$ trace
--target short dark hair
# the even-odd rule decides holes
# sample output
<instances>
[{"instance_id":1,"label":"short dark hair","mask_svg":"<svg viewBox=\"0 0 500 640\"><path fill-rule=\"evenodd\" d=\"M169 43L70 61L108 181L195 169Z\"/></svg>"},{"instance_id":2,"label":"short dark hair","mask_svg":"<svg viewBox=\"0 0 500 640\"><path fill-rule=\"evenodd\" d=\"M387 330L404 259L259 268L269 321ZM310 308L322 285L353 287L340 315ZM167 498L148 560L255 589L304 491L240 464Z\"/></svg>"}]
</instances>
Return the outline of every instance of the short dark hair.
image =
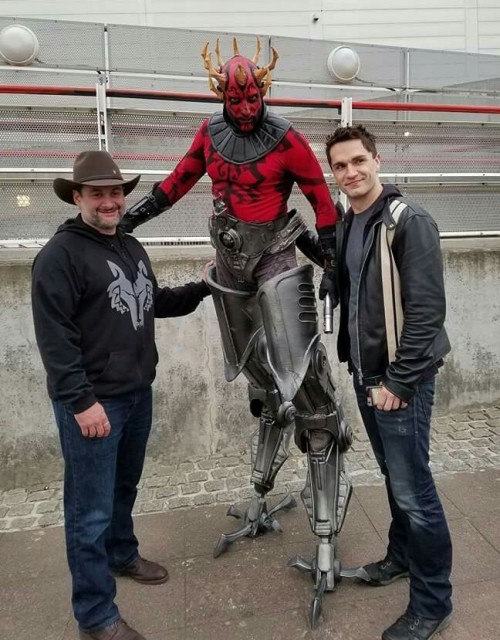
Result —
<instances>
[{"instance_id":1,"label":"short dark hair","mask_svg":"<svg viewBox=\"0 0 500 640\"><path fill-rule=\"evenodd\" d=\"M326 141L326 153L327 159L330 165L330 149L336 144L352 140L360 140L364 148L375 157L377 154L376 141L375 136L371 133L362 125L353 125L355 126L338 127L333 134L328 137Z\"/></svg>"}]
</instances>

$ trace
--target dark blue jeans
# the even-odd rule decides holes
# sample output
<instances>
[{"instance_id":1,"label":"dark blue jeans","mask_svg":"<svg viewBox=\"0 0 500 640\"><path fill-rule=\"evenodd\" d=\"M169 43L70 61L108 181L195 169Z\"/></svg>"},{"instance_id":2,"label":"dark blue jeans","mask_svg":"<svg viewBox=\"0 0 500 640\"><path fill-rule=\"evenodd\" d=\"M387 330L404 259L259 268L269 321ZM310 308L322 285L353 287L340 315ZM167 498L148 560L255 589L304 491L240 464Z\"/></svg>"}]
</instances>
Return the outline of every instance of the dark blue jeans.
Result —
<instances>
[{"instance_id":1,"label":"dark blue jeans","mask_svg":"<svg viewBox=\"0 0 500 640\"><path fill-rule=\"evenodd\" d=\"M132 510L137 494L137 485L141 476L152 419L152 394L150 388L101 401L111 425L111 434L105 438L84 438L70 409L55 400L53 404L65 465L64 489L65 528L68 563L72 576L72 600L74 615L82 630L96 631L115 622L120 616L115 602L116 586L109 569L122 569L138 558L138 543L133 530Z\"/></svg>"},{"instance_id":2,"label":"dark blue jeans","mask_svg":"<svg viewBox=\"0 0 500 640\"><path fill-rule=\"evenodd\" d=\"M434 400L435 377L419 384L418 390L405 409L386 412L367 406L365 386L354 383L359 408L376 458L385 479L392 519L390 527L387 557L403 568L408 568L410 575L410 600L408 610L411 614L425 618L438 619L447 615L452 611L450 577L452 561L451 540L446 520L429 465L429 446L431 413Z\"/></svg>"}]
</instances>

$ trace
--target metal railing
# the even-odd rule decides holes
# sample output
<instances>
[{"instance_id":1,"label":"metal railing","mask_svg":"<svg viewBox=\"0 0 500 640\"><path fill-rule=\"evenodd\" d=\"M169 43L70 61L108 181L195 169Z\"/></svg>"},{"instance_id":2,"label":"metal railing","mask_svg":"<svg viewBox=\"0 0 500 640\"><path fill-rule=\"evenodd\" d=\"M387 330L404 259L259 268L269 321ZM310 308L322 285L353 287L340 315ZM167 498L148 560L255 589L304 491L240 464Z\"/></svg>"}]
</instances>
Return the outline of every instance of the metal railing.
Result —
<instances>
[{"instance_id":1,"label":"metal railing","mask_svg":"<svg viewBox=\"0 0 500 640\"><path fill-rule=\"evenodd\" d=\"M149 190L152 183L170 172L187 150L197 129L207 114L135 109L128 111L109 107L112 98L140 100L147 104L160 101L218 104L217 98L209 94L151 91L107 86L104 75L94 88L40 85L0 85L0 94L54 96L83 96L94 100L95 108L29 108L21 106L0 108L0 241L3 246L46 240L61 221L75 212L57 199L50 188L54 175L71 174L72 161L81 150L91 148L110 149L126 175L142 174L145 178L133 194L138 198ZM376 135L383 160L383 177L395 183L410 197L415 196L436 218L443 234L448 237L500 235L498 204L500 192L500 166L497 141L500 133L500 120L491 122L443 122L439 116L448 113L500 116L500 107L494 105L426 104L361 101L270 98L265 102L272 107L302 108L301 114L288 116L309 141L322 165L333 196L337 196L323 150L325 137L340 123L364 122ZM211 208L210 181L205 177L169 213L149 223L147 242L197 244L207 242L206 217ZM435 113L436 121L366 119L363 114L376 112ZM293 189L290 205L306 212L306 218L313 219L309 205L298 190ZM324 112L326 117L304 117L304 109Z\"/></svg>"}]
</instances>

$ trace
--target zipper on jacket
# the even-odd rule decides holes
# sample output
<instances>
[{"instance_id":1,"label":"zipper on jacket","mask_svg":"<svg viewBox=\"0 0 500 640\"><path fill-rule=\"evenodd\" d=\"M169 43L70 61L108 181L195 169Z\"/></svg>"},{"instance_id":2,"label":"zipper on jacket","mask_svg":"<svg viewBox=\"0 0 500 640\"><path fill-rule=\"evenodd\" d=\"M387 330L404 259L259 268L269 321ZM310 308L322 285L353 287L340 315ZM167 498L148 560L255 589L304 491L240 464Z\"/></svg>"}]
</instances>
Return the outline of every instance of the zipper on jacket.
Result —
<instances>
[{"instance_id":1,"label":"zipper on jacket","mask_svg":"<svg viewBox=\"0 0 500 640\"><path fill-rule=\"evenodd\" d=\"M359 325L358 321L359 313L359 304L360 286L365 265L373 244L375 236L375 226L382 223L382 219L374 222L371 231L370 243L366 250L360 270L356 304L356 333L358 353L359 362L358 365L358 384L363 385L363 376L361 358L361 353L359 335Z\"/></svg>"}]
</instances>

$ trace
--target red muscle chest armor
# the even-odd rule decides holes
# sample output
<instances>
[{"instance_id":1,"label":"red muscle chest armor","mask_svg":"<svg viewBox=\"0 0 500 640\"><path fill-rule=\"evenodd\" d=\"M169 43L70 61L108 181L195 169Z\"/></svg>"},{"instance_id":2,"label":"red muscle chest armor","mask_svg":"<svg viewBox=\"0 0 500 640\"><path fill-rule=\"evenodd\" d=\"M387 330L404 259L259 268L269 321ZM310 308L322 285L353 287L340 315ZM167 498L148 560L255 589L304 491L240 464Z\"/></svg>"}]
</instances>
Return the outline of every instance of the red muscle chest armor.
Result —
<instances>
[{"instance_id":1,"label":"red muscle chest armor","mask_svg":"<svg viewBox=\"0 0 500 640\"><path fill-rule=\"evenodd\" d=\"M192 187L206 172L212 180L212 193L215 198L222 198L226 204L229 214L246 222L266 222L274 219L286 212L288 199L295 181L314 209L316 217L316 223L319 228L333 225L337 220L337 214L334 206L320 166L309 145L303 136L291 127L279 144L265 156L255 161L240 165L231 163L222 158L213 147L208 133L207 122L204 122L198 131L188 152L173 171L160 185L172 205L188 192Z\"/></svg>"}]
</instances>

